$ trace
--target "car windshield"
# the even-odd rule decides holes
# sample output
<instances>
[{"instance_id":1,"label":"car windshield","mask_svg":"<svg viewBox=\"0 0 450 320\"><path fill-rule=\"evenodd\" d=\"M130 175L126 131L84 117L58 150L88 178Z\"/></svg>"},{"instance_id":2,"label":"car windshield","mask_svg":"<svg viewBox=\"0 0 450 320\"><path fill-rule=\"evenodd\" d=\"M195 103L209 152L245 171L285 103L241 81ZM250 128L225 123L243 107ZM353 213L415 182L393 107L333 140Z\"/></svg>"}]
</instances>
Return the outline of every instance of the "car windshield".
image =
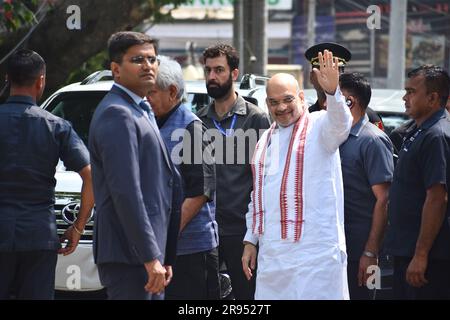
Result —
<instances>
[{"instance_id":1,"label":"car windshield","mask_svg":"<svg viewBox=\"0 0 450 320\"><path fill-rule=\"evenodd\" d=\"M62 93L54 98L45 108L49 112L70 122L77 133L87 146L88 140L89 128L92 116L97 106L106 93L107 92L65 92L67 93Z\"/></svg>"},{"instance_id":2,"label":"car windshield","mask_svg":"<svg viewBox=\"0 0 450 320\"><path fill-rule=\"evenodd\" d=\"M385 133L389 135L393 130L401 125L409 119L406 115L395 114L383 113L379 113L383 121L384 129Z\"/></svg>"}]
</instances>

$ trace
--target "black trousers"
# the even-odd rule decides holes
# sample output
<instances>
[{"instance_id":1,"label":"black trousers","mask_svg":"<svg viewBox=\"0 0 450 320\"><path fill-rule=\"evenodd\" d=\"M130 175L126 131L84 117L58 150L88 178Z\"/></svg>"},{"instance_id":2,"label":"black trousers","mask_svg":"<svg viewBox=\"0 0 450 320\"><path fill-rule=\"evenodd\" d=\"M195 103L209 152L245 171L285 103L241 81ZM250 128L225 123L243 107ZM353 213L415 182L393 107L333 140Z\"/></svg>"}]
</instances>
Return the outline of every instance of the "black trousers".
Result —
<instances>
[{"instance_id":1,"label":"black trousers","mask_svg":"<svg viewBox=\"0 0 450 320\"><path fill-rule=\"evenodd\" d=\"M220 300L219 276L218 271L219 266L218 259L218 249L216 248L211 250L202 252L184 255L179 255L173 268L173 276L172 280L167 287L165 291L165 300Z\"/></svg>"},{"instance_id":2,"label":"black trousers","mask_svg":"<svg viewBox=\"0 0 450 320\"><path fill-rule=\"evenodd\" d=\"M225 262L227 271L231 279L232 291L233 295L236 300L254 300L255 287L256 271L254 269L254 275L250 281L247 280L243 271L242 264L242 257L244 245L243 244L243 240L244 236L239 235L235 236L220 236L219 241L219 263Z\"/></svg>"},{"instance_id":3,"label":"black trousers","mask_svg":"<svg viewBox=\"0 0 450 320\"><path fill-rule=\"evenodd\" d=\"M104 263L98 265L99 276L101 283L106 289L108 300L164 300L164 293L160 294L152 294L143 289L148 281L148 275L144 265L130 265L122 263Z\"/></svg>"},{"instance_id":4,"label":"black trousers","mask_svg":"<svg viewBox=\"0 0 450 320\"><path fill-rule=\"evenodd\" d=\"M347 265L347 273L349 292L351 300L373 300L374 298L375 289L371 290L367 288L366 284L363 284L363 286L358 286L358 279L359 261L352 261L348 260Z\"/></svg>"},{"instance_id":5,"label":"black trousers","mask_svg":"<svg viewBox=\"0 0 450 320\"><path fill-rule=\"evenodd\" d=\"M394 299L411 300L445 299L450 299L450 261L442 260L429 259L427 269L425 273L425 277L428 281L428 284L420 288L410 286L406 281L406 271L412 258L408 257L394 257L393 293Z\"/></svg>"},{"instance_id":6,"label":"black trousers","mask_svg":"<svg viewBox=\"0 0 450 320\"><path fill-rule=\"evenodd\" d=\"M57 252L48 250L40 250L36 251L12 252L0 252L0 300L4 300L14 298L18 299L37 300L50 300L54 299L55 272L57 260Z\"/></svg>"}]
</instances>

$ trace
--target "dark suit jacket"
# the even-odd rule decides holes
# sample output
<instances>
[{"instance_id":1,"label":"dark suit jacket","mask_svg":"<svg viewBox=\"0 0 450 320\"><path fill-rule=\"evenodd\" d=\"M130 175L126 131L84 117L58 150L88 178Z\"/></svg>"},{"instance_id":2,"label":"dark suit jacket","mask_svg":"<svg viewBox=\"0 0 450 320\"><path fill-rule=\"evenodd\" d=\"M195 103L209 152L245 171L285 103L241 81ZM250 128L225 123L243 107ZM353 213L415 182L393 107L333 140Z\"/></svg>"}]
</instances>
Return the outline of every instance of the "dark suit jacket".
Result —
<instances>
[{"instance_id":1,"label":"dark suit jacket","mask_svg":"<svg viewBox=\"0 0 450 320\"><path fill-rule=\"evenodd\" d=\"M176 241L178 234L182 199L180 177L172 163L158 129L149 120L128 94L114 85L111 90L100 103L95 112L90 126L89 143L96 208L94 231L94 258L96 263L123 263L137 265L157 258L164 264L172 265L176 256Z\"/></svg>"}]
</instances>

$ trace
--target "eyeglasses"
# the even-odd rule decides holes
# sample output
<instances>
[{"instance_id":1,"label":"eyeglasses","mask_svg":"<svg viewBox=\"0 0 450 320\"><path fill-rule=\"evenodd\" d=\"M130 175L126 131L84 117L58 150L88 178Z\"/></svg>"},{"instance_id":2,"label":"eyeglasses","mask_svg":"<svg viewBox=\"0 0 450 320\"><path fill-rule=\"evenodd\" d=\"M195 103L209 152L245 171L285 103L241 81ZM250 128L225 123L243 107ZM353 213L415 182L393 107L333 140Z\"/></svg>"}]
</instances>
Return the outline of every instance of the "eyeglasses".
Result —
<instances>
[{"instance_id":1,"label":"eyeglasses","mask_svg":"<svg viewBox=\"0 0 450 320\"><path fill-rule=\"evenodd\" d=\"M288 105L294 102L296 98L294 96L288 95L290 96L286 96L283 100L282 98L282 102L281 102L277 100L272 99L268 99L268 104L272 107L277 107L282 103L286 105Z\"/></svg>"},{"instance_id":2,"label":"eyeglasses","mask_svg":"<svg viewBox=\"0 0 450 320\"><path fill-rule=\"evenodd\" d=\"M150 65L154 65L157 62L159 66L159 59L155 56L147 56L147 57L139 55L140 56L135 56L130 59L129 61L134 64L142 65L146 60Z\"/></svg>"}]
</instances>

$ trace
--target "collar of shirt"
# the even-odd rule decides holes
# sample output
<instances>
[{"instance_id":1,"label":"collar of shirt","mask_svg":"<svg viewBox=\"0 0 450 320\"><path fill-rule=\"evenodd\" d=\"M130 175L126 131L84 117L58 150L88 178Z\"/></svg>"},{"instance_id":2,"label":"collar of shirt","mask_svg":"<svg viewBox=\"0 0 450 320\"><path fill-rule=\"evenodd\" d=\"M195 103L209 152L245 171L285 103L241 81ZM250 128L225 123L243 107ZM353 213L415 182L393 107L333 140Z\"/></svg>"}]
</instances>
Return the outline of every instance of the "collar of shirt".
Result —
<instances>
[{"instance_id":1,"label":"collar of shirt","mask_svg":"<svg viewBox=\"0 0 450 320\"><path fill-rule=\"evenodd\" d=\"M138 107L142 100L146 100L146 97L141 97L134 93L130 90L123 86L115 82L114 81L114 85L126 92L132 99L136 104Z\"/></svg>"},{"instance_id":2,"label":"collar of shirt","mask_svg":"<svg viewBox=\"0 0 450 320\"><path fill-rule=\"evenodd\" d=\"M367 114L363 114L365 115L351 128L350 135L352 135L358 137L360 133L363 128L369 121L368 115Z\"/></svg>"},{"instance_id":3,"label":"collar of shirt","mask_svg":"<svg viewBox=\"0 0 450 320\"><path fill-rule=\"evenodd\" d=\"M413 135L415 131L416 131L420 128L420 129L425 130L429 129L431 127L442 118L445 118L447 113L445 108L442 108L430 116L427 120L425 120L419 128L417 125L414 119L411 124L412 125L409 125L405 131L405 134L403 138L403 141L405 141Z\"/></svg>"},{"instance_id":4,"label":"collar of shirt","mask_svg":"<svg viewBox=\"0 0 450 320\"><path fill-rule=\"evenodd\" d=\"M243 115L247 115L246 103L245 99L242 97L236 92L237 98L234 103L230 111L225 114L222 119L219 119L219 118L215 110L214 104L214 100L209 106L209 107L204 109L202 113L197 116L201 117L206 115L208 118L213 119L220 122L228 118L233 116L233 114Z\"/></svg>"},{"instance_id":5,"label":"collar of shirt","mask_svg":"<svg viewBox=\"0 0 450 320\"><path fill-rule=\"evenodd\" d=\"M439 119L444 118L445 118L446 114L445 116L446 109L445 108L441 108L441 109L437 111L424 121L420 127L421 128L425 130L428 129L436 123Z\"/></svg>"},{"instance_id":6,"label":"collar of shirt","mask_svg":"<svg viewBox=\"0 0 450 320\"><path fill-rule=\"evenodd\" d=\"M14 103L32 105L36 105L36 103L34 99L30 96L26 96L18 95L16 96L10 96L6 101L6 103Z\"/></svg>"},{"instance_id":7,"label":"collar of shirt","mask_svg":"<svg viewBox=\"0 0 450 320\"><path fill-rule=\"evenodd\" d=\"M158 126L158 128L162 128L171 115L180 107L181 103L181 101L165 115L161 117L156 117L156 121Z\"/></svg>"}]
</instances>

